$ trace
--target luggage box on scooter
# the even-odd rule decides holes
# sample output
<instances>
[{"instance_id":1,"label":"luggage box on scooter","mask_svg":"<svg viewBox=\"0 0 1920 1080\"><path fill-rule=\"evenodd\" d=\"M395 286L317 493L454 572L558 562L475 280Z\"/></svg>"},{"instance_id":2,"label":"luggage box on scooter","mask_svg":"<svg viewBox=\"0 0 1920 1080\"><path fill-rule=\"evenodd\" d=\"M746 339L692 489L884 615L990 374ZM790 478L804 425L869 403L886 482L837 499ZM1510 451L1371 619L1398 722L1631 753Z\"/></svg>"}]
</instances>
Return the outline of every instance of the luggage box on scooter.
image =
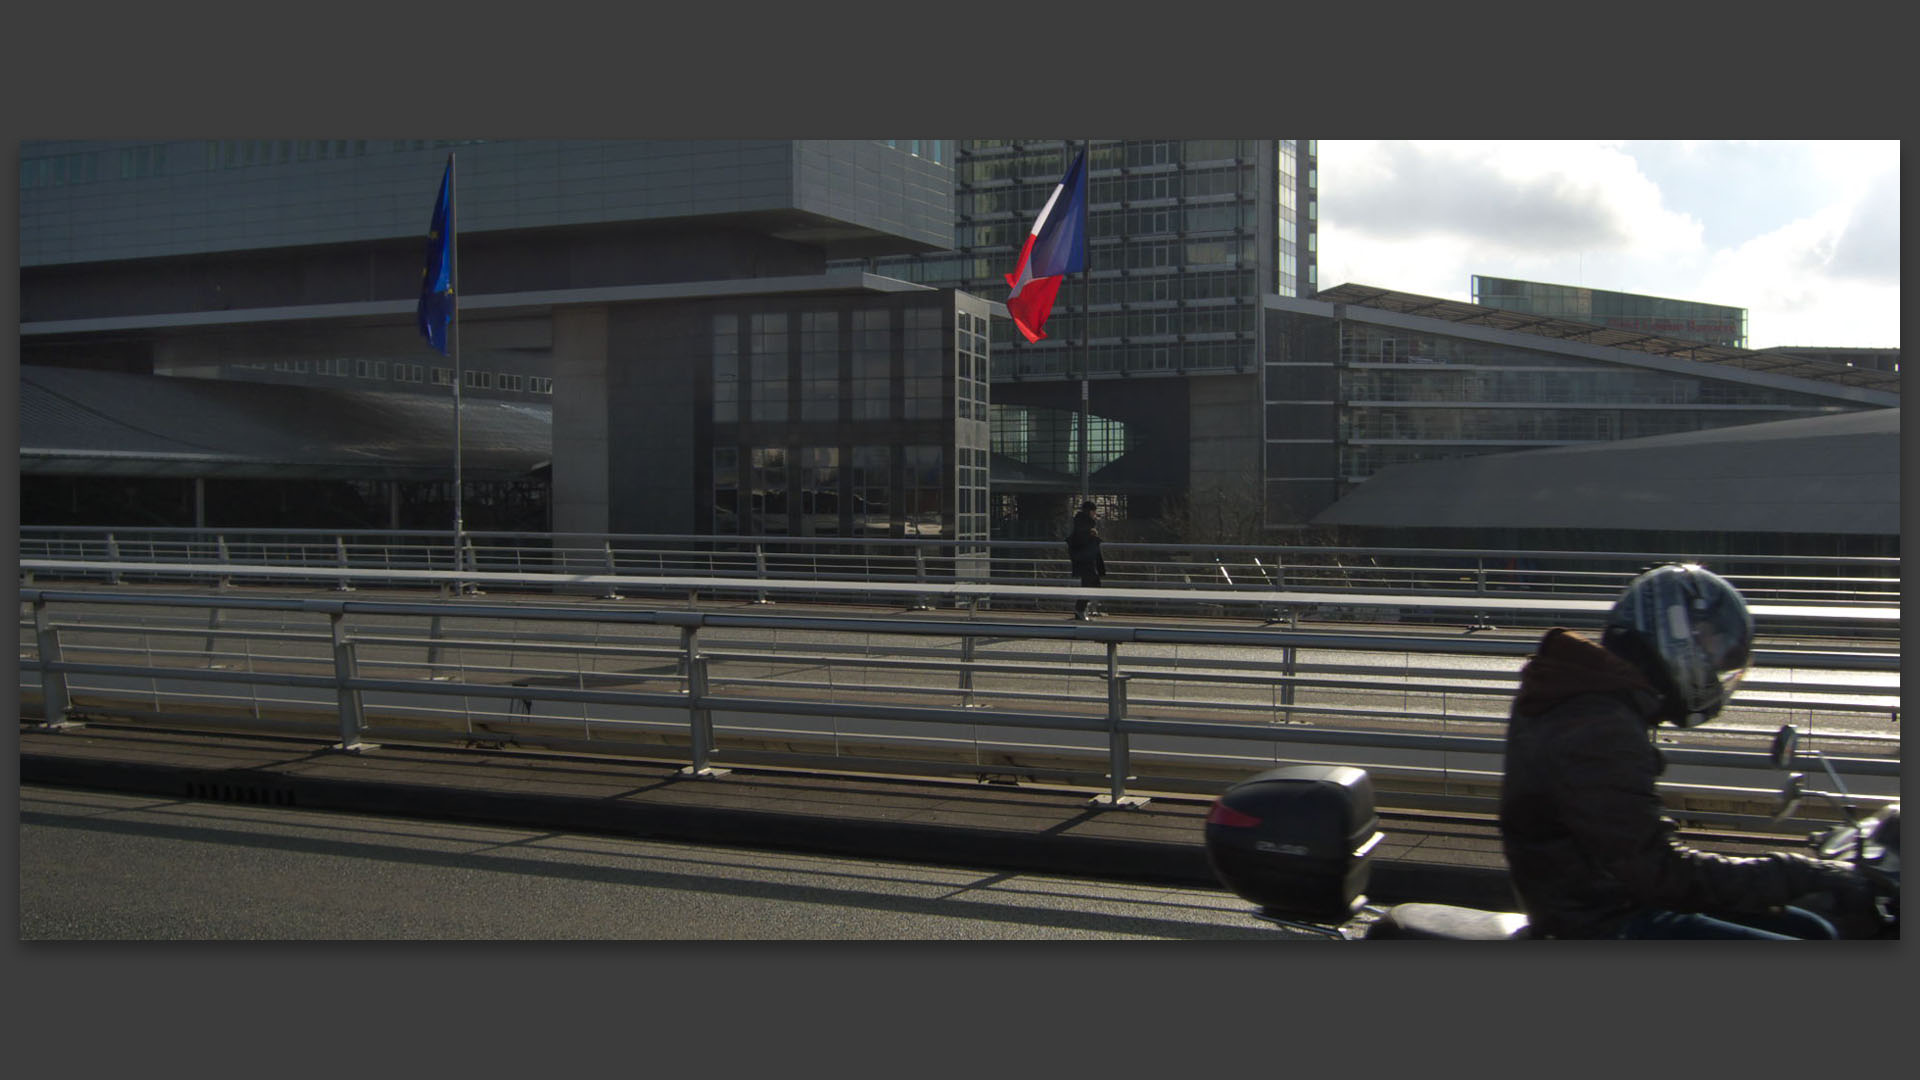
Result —
<instances>
[{"instance_id":1,"label":"luggage box on scooter","mask_svg":"<svg viewBox=\"0 0 1920 1080\"><path fill-rule=\"evenodd\" d=\"M1373 849L1381 838L1369 774L1363 769L1345 766L1288 766L1265 771L1233 785L1217 798L1205 824L1205 847L1216 877L1233 892L1276 916L1321 921L1344 921L1364 903Z\"/></svg>"}]
</instances>

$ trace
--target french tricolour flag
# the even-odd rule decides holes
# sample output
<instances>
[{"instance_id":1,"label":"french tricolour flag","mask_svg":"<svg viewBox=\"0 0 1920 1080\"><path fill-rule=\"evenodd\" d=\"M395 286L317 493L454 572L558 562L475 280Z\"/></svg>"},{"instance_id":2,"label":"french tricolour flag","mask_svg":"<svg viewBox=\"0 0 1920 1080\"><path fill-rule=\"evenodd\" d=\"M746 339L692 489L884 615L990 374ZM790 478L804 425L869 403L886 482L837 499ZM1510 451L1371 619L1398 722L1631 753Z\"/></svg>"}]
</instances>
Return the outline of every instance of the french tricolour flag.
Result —
<instances>
[{"instance_id":1,"label":"french tricolour flag","mask_svg":"<svg viewBox=\"0 0 1920 1080\"><path fill-rule=\"evenodd\" d=\"M1086 206L1085 151L1078 155L1034 222L1018 261L1016 272L1006 276L1012 290L1005 303L1020 332L1032 343L1046 336L1042 330L1066 274L1079 271L1085 266Z\"/></svg>"}]
</instances>

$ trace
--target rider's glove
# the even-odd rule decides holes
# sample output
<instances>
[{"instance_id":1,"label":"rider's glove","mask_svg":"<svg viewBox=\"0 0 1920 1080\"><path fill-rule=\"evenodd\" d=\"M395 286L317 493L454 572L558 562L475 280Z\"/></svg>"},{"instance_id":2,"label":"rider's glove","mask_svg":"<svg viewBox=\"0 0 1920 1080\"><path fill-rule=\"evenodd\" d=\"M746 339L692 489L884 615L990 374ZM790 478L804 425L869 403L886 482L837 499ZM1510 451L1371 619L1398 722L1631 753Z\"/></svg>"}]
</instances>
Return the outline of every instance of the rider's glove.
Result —
<instances>
[{"instance_id":1,"label":"rider's glove","mask_svg":"<svg viewBox=\"0 0 1920 1080\"><path fill-rule=\"evenodd\" d=\"M1890 887L1844 862L1822 861L1810 866L1818 886L1805 896L1795 901L1795 905L1814 912L1832 922L1841 938L1873 938L1886 928L1890 909L1883 903L1892 894Z\"/></svg>"}]
</instances>

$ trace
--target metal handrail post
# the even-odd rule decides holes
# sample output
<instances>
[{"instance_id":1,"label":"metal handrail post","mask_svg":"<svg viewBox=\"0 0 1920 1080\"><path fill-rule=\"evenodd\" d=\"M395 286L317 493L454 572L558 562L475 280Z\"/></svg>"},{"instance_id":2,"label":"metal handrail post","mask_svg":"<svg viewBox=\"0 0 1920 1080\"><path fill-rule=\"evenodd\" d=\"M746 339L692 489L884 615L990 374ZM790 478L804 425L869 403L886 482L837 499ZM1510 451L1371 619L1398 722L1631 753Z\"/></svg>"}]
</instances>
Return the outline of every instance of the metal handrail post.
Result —
<instances>
[{"instance_id":1,"label":"metal handrail post","mask_svg":"<svg viewBox=\"0 0 1920 1080\"><path fill-rule=\"evenodd\" d=\"M227 565L231 562L229 549L225 538L222 534L216 536L217 561L222 565ZM223 590L231 588L231 576L223 574L216 578L216 588Z\"/></svg>"},{"instance_id":2,"label":"metal handrail post","mask_svg":"<svg viewBox=\"0 0 1920 1080\"><path fill-rule=\"evenodd\" d=\"M927 571L924 547L917 542L914 547L915 573L916 584L925 585L927 581ZM932 605L925 595L917 595L910 609L919 611L932 609Z\"/></svg>"},{"instance_id":3,"label":"metal handrail post","mask_svg":"<svg viewBox=\"0 0 1920 1080\"><path fill-rule=\"evenodd\" d=\"M378 748L362 741L364 722L362 693L349 685L357 676L357 666L353 642L346 638L344 612L329 612L329 619L334 661L340 723L341 741L330 748L347 752L358 752Z\"/></svg>"},{"instance_id":4,"label":"metal handrail post","mask_svg":"<svg viewBox=\"0 0 1920 1080\"><path fill-rule=\"evenodd\" d=\"M51 669L62 661L62 652L57 629L50 623L45 599L36 599L33 604L38 656L40 664L43 708L42 728L58 730L80 725L70 719L71 705L66 672Z\"/></svg>"},{"instance_id":5,"label":"metal handrail post","mask_svg":"<svg viewBox=\"0 0 1920 1080\"><path fill-rule=\"evenodd\" d=\"M120 563L121 557L116 538L113 533L107 533L106 538L106 547L109 560L114 563ZM124 583L122 574L117 570L110 573L109 579L112 584L119 585Z\"/></svg>"},{"instance_id":6,"label":"metal handrail post","mask_svg":"<svg viewBox=\"0 0 1920 1080\"><path fill-rule=\"evenodd\" d=\"M615 576L619 573L611 540L607 538L604 542L604 555L606 572L610 576ZM624 598L613 583L609 582L600 598L610 600L619 600Z\"/></svg>"},{"instance_id":7,"label":"metal handrail post","mask_svg":"<svg viewBox=\"0 0 1920 1080\"><path fill-rule=\"evenodd\" d=\"M962 665L959 677L959 684L962 695L961 700L963 707L974 707L975 703L973 686L976 639L968 634L961 639L961 659Z\"/></svg>"},{"instance_id":8,"label":"metal handrail post","mask_svg":"<svg viewBox=\"0 0 1920 1080\"><path fill-rule=\"evenodd\" d=\"M757 579L763 582L768 579L768 570L765 552L763 544L757 542L754 546L756 573ZM766 591L763 589L756 592L754 604L767 604L771 603Z\"/></svg>"},{"instance_id":9,"label":"metal handrail post","mask_svg":"<svg viewBox=\"0 0 1920 1080\"><path fill-rule=\"evenodd\" d=\"M690 751L690 765L679 770L680 775L707 777L724 776L727 770L715 769L709 764L713 741L711 714L705 703L710 693L708 659L698 653L697 627L682 627L683 662L686 666L688 684L687 697L689 717Z\"/></svg>"},{"instance_id":10,"label":"metal handrail post","mask_svg":"<svg viewBox=\"0 0 1920 1080\"><path fill-rule=\"evenodd\" d=\"M1283 681L1281 689L1281 700L1283 708L1282 719L1286 722L1291 722L1296 689L1295 677L1297 672L1297 646L1287 645L1282 649L1282 667Z\"/></svg>"},{"instance_id":11,"label":"metal handrail post","mask_svg":"<svg viewBox=\"0 0 1920 1080\"><path fill-rule=\"evenodd\" d=\"M336 535L336 564L342 570L350 568L343 537ZM335 587L335 591L355 591L347 577L342 576L338 581Z\"/></svg>"},{"instance_id":12,"label":"metal handrail post","mask_svg":"<svg viewBox=\"0 0 1920 1080\"><path fill-rule=\"evenodd\" d=\"M1130 742L1123 725L1126 717L1128 676L1118 674L1109 676L1107 714L1109 742L1109 792L1090 801L1097 805L1120 807L1140 807L1150 800L1140 796L1130 796L1125 793L1126 782L1130 779Z\"/></svg>"},{"instance_id":13,"label":"metal handrail post","mask_svg":"<svg viewBox=\"0 0 1920 1080\"><path fill-rule=\"evenodd\" d=\"M217 632L221 625L222 608L216 606L209 609L207 625L208 633L206 637L204 650L209 668L223 667L216 660Z\"/></svg>"}]
</instances>

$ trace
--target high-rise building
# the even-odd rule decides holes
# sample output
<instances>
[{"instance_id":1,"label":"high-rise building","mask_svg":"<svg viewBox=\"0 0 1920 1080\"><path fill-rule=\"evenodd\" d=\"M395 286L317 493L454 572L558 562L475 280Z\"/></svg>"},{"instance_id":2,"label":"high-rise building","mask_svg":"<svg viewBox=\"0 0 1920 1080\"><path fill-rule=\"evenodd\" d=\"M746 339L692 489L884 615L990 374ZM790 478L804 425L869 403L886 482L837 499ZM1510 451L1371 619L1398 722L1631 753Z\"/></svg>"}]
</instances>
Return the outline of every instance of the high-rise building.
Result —
<instances>
[{"instance_id":1,"label":"high-rise building","mask_svg":"<svg viewBox=\"0 0 1920 1080\"><path fill-rule=\"evenodd\" d=\"M1232 494L1258 506L1267 434L1262 410L1263 297L1310 297L1316 289L1317 145L1313 140L1238 139L1056 140L978 139L957 141L953 158L955 237L949 252L875 257L862 265L879 275L960 289L999 302L1031 224L1077 152L1089 150L1088 270L1064 283L1041 342L1027 343L1004 318L993 320L993 471L995 535L1011 537L1052 535L1081 491L1083 462L1087 489L1113 519L1154 519L1205 493ZM1085 378L1086 433L1080 433Z\"/></svg>"}]
</instances>

